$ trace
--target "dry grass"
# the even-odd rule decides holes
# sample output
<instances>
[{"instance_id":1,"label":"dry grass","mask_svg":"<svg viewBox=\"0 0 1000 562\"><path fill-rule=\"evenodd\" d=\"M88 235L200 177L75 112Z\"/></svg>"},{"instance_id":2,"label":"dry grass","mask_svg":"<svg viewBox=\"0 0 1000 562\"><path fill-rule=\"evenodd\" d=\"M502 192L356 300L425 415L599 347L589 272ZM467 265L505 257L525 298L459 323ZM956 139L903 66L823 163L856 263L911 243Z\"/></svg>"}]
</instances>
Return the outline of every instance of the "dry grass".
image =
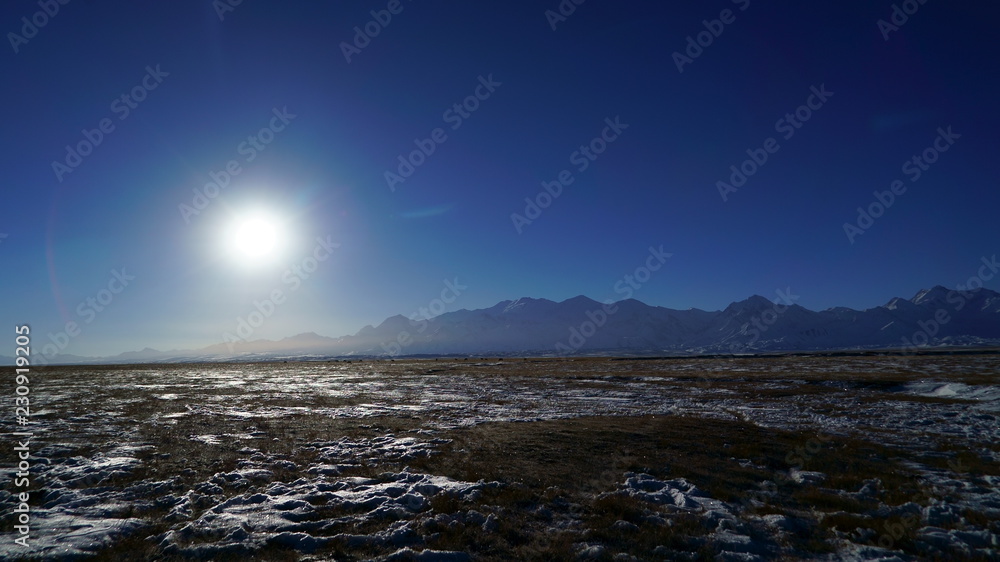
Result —
<instances>
[{"instance_id":1,"label":"dry grass","mask_svg":"<svg viewBox=\"0 0 1000 562\"><path fill-rule=\"evenodd\" d=\"M579 542L597 542L644 560L654 558L653 549L660 545L708 558L713 551L705 538L710 531L698 516L611 493L623 483L625 472L644 472L661 479L685 478L716 499L727 502L746 515L782 514L803 522L780 546L818 555L831 551L827 541L837 533L874 532L873 545L888 524L906 529L895 545L913 555L915 526L903 524L898 516L870 515L879 502L893 507L918 498L923 505L935 498L911 467L917 465L963 474L968 478L1000 474L999 468L980 453L944 443L935 450L924 451L895 448L860 438L768 429L743 420L649 415L588 417L530 422L488 423L434 434L451 440L431 456L400 462L368 462L344 474L375 477L383 472L409 469L465 481L500 481L503 487L485 489L475 501L439 494L418 520L473 510L497 517L497 529L487 532L478 525L428 525L427 548L463 550L482 560L557 560L573 558ZM150 415L185 411L184 404L108 384L43 419L42 423L100 414L101 403L121 404L105 435L81 422L66 422L52 438L81 445L71 455L90 456L111 440L156 446L139 454L141 465L114 486L175 478L178 494L217 473L233 471L248 458L247 447L296 464L296 469L273 467L276 481L292 482L317 458L312 444L344 438L363 439L427 428L427 420L409 414L361 418L333 417L329 410L379 402L381 397L367 393L248 396L242 387L223 388L204 398L206 404L253 403L258 408L305 407L304 411L275 417L256 414L243 418L197 410L175 419ZM915 396L897 391L906 383L925 379L924 366L941 364L941 358L870 357L643 360L512 358L332 362L302 367L372 373L391 381L392 377L438 377L454 374L484 380L512 380L535 393L558 383L585 390L622 389L638 382L684 392L694 387L767 406L828 397L847 392L861 404L894 401L949 405L965 403L956 398ZM164 510L138 508L133 514L151 522L147 529L101 552L97 560L166 559L145 536L168 531ZM154 380L195 369L246 369L264 376L273 369L290 369L288 364L235 365L87 367L110 381L118 375ZM385 555L392 549L334 544L316 555L322 559L361 559ZM995 373L973 365L948 376L948 381L995 384ZM784 477L793 466L827 474L819 485L796 484ZM232 560L294 560L297 554L275 547L251 555L233 555ZM873 498L858 499L843 492L856 492L870 479L879 479L881 491ZM50 381L69 376L80 368L39 368ZM333 529L329 532L372 532L381 523ZM982 526L995 524L980 513L966 512L966 521ZM405 404L420 401L420 392L411 388L398 398ZM214 445L191 439L199 435L231 436ZM618 520L636 524L638 531L613 527ZM320 514L332 517L340 514L316 504ZM504 404L511 397L490 397L490 404ZM837 370L819 368L834 361L842 367ZM672 521L661 525L654 515ZM765 494L763 482L774 483Z\"/></svg>"}]
</instances>

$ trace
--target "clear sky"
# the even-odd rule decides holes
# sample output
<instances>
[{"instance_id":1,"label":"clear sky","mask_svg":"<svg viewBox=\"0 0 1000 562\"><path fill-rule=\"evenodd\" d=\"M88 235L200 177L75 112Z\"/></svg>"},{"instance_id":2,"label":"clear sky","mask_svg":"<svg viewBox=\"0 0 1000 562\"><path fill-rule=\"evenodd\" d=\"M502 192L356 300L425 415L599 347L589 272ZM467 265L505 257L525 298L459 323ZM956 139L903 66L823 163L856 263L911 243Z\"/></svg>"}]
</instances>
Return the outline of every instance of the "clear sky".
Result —
<instances>
[{"instance_id":1,"label":"clear sky","mask_svg":"<svg viewBox=\"0 0 1000 562\"><path fill-rule=\"evenodd\" d=\"M620 299L614 285L646 263L651 247L673 255L631 295L654 306L716 310L749 296L791 287L806 308L871 307L937 284L955 287L977 273L982 259L1000 252L1000 113L997 102L1000 9L994 2L912 2L866 1L779 3L742 0L561 3L557 1L243 2L229 10L227 1L98 2L4 1L0 14L4 34L0 227L0 318L8 325L31 323L38 346L75 322L80 330L66 339L65 353L101 355L142 348L189 348L217 343L259 304L269 315L252 337L275 339L309 331L336 337L428 305L458 279L446 310L486 307L516 297ZM859 223L859 206L880 215ZM753 172L743 184L730 166ZM528 210L525 197L546 206Z\"/></svg>"}]
</instances>

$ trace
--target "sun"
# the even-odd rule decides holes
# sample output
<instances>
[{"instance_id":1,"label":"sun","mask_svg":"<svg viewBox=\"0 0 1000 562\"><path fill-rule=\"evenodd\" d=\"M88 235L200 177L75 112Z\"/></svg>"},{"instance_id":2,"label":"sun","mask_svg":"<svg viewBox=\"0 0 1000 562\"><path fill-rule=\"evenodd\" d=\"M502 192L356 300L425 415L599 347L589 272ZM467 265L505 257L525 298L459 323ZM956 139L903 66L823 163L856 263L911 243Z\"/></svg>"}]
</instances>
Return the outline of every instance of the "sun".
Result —
<instances>
[{"instance_id":1,"label":"sun","mask_svg":"<svg viewBox=\"0 0 1000 562\"><path fill-rule=\"evenodd\" d=\"M226 233L225 245L228 253L235 261L245 266L260 266L272 263L280 256L285 240L285 234L282 221L275 216L265 211L252 211L235 216Z\"/></svg>"}]
</instances>

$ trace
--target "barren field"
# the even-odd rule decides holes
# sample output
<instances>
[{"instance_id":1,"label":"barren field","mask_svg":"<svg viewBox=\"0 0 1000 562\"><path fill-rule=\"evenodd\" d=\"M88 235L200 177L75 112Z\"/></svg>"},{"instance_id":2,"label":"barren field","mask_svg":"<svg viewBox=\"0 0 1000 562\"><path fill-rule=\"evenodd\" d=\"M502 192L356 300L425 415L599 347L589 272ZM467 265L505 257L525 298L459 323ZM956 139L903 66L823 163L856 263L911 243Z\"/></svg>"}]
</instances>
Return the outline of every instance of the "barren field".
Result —
<instances>
[{"instance_id":1,"label":"barren field","mask_svg":"<svg viewBox=\"0 0 1000 562\"><path fill-rule=\"evenodd\" d=\"M31 422L23 427L3 415L3 433L30 431L30 546L15 545L19 488L13 486L18 440L10 436L2 457L8 483L0 493L0 559L203 560L1000 560L1000 355L920 357L819 357L676 359L471 359L41 368L31 370Z\"/></svg>"}]
</instances>

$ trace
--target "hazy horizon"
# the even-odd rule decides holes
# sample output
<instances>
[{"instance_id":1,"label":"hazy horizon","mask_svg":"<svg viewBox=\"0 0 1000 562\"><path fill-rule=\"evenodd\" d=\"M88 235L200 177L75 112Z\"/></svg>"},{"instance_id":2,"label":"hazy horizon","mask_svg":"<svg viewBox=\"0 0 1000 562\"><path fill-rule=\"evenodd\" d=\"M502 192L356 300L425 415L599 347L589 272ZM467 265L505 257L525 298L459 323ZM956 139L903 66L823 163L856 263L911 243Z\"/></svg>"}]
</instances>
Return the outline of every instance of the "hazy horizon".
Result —
<instances>
[{"instance_id":1,"label":"hazy horizon","mask_svg":"<svg viewBox=\"0 0 1000 562\"><path fill-rule=\"evenodd\" d=\"M626 298L598 300L582 294L576 296L556 301L542 297L520 297L516 299L505 299L487 307L470 309L462 307L455 310L447 310L447 306L440 298L433 301L429 307L421 307L410 314L396 314L382 319L377 322L358 327L348 332L336 334L320 333L310 330L287 334L271 338L239 338L240 330L253 328L254 319L250 315L241 318L242 322L231 332L224 334L223 343L231 344L240 341L247 343L262 342L278 342L303 336L317 336L330 339L349 338L371 328L379 328L398 317L403 317L408 320L407 337L424 332L424 326L438 318L454 312L489 310L506 303L511 306L523 300L545 301L563 304L576 299L587 299L595 304L587 308L592 314L601 309L612 312L611 316L617 312L617 306L626 301L637 301L651 307L660 306L644 302L632 296ZM939 285L918 291L913 297L897 295L876 306L863 309L838 306L820 310L802 307L813 312L829 311L838 308L846 308L862 312L883 307L898 298L913 300L926 293L932 293L936 288L947 292L941 310L948 312L961 310L967 301L977 295L980 287L967 288L963 286L953 289ZM778 289L770 296L755 294L733 301L726 306L718 309L703 309L696 307L685 309L667 309L685 311L690 310L711 313L721 313L732 305L757 299L763 299L775 304L776 318L784 314L786 307L790 305L800 306L801 295L787 287L783 289ZM195 343L189 347L159 348L153 344L104 355L70 354L94 358L108 358L127 353L144 352L151 349L158 352L190 352L221 345L219 341ZM64 333L48 335L39 346L43 354L51 355L46 351L51 344L60 345L60 339L73 339ZM393 338L389 337L383 344L381 353L390 356L407 356L413 354L404 352L405 348L394 351L385 345L394 345ZM909 337L905 337L889 346L896 348L901 352L910 353L914 349ZM525 348L524 352L555 351L557 355L562 355L559 350L546 342L540 342L537 347ZM914 331L932 337L927 324L922 324ZM854 349L853 345L827 347L825 351ZM267 312L266 305L255 309L258 313ZM750 352L754 350L741 345L743 352ZM227 345L230 354L235 354L232 345ZM768 353L774 350L763 349L754 351ZM258 316L266 322L268 318L263 313ZM929 313L926 320L931 321L934 315ZM810 351L803 348L786 351ZM943 323L942 327L952 320L949 314L949 319ZM487 354L487 349L477 350ZM627 284L620 287L629 290ZM417 355L427 355L422 352L416 352ZM569 329L578 327L570 324ZM748 326L752 333L754 326ZM460 351L446 354L464 353ZM761 316L754 316L759 321ZM937 328L929 328L936 332ZM954 306L960 302L961 306Z\"/></svg>"}]
</instances>

